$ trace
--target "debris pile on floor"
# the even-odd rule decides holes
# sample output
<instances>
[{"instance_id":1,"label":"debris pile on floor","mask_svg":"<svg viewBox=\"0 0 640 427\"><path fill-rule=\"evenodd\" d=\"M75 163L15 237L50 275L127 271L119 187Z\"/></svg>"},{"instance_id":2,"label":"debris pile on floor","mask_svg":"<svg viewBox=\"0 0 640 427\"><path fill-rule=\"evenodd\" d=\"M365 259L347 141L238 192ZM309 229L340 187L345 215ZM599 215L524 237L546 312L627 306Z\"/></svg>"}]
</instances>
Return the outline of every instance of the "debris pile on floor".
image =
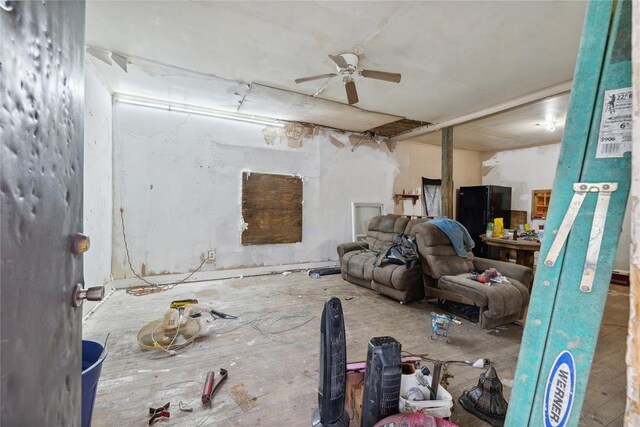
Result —
<instances>
[{"instance_id":1,"label":"debris pile on floor","mask_svg":"<svg viewBox=\"0 0 640 427\"><path fill-rule=\"evenodd\" d=\"M142 327L137 336L138 343L143 350L161 350L173 355L179 350L184 348L195 340L201 334L202 326L199 319L204 314L210 315L213 320L221 319L230 320L238 319L238 317L217 310L206 304L201 304L195 299L173 300L163 318L153 321ZM213 398L228 378L229 374L226 369L221 368L217 380L214 370L207 373L200 398L202 405L210 409L213 405ZM149 408L149 426L161 419L170 419L170 401L163 406L156 408ZM190 404L191 399L186 402L181 400L178 405L181 412L193 412L194 408Z\"/></svg>"},{"instance_id":2,"label":"debris pile on floor","mask_svg":"<svg viewBox=\"0 0 640 427\"><path fill-rule=\"evenodd\" d=\"M366 362L346 363L346 345L345 324L340 299L333 297L325 301L320 330L320 358L318 396L319 408L312 414L311 427L329 426L334 427L346 427L354 424L363 427L430 426L457 427L447 419L452 415L453 397L446 389L452 376L447 369L450 364L461 364L482 369L491 362L483 357L474 361L444 361L411 354L402 355L401 343L389 336L371 338L369 342ZM507 404L502 395L502 387L494 368L490 368L481 378L479 385L461 396L459 401L468 411L495 426L501 426L506 412ZM432 336L448 336L449 325L453 322L460 323L447 315L431 313L432 325ZM433 363L433 370L420 364L425 361ZM485 401L490 398L486 408Z\"/></svg>"},{"instance_id":3,"label":"debris pile on floor","mask_svg":"<svg viewBox=\"0 0 640 427\"><path fill-rule=\"evenodd\" d=\"M198 319L204 313L210 314L213 319L237 319L237 317L216 310L208 305L200 304L194 299L187 300L176 300L171 302L169 310L166 311L163 319L154 320L143 327L138 333L137 340L141 348L148 350L162 350L172 355L178 350L184 348L191 343L201 334L202 326Z\"/></svg>"}]
</instances>

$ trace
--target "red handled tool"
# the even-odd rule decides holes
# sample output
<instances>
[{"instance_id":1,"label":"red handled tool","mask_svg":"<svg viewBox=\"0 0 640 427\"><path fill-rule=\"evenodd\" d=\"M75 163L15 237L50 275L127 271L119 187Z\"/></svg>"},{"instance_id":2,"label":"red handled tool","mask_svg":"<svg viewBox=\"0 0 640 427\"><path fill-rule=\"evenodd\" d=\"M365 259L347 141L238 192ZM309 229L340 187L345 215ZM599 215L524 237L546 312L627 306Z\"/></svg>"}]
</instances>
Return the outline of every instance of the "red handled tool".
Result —
<instances>
[{"instance_id":1,"label":"red handled tool","mask_svg":"<svg viewBox=\"0 0 640 427\"><path fill-rule=\"evenodd\" d=\"M214 384L215 374L213 371L208 372L206 378L203 388L202 395L201 399L203 404L211 405L212 398L221 386L226 380L228 376L228 370L221 368L219 373L220 377L218 382Z\"/></svg>"},{"instance_id":2,"label":"red handled tool","mask_svg":"<svg viewBox=\"0 0 640 427\"><path fill-rule=\"evenodd\" d=\"M215 373L211 371L207 373L205 382L203 388L202 395L201 399L203 404L211 404L211 398L213 394L214 383Z\"/></svg>"}]
</instances>

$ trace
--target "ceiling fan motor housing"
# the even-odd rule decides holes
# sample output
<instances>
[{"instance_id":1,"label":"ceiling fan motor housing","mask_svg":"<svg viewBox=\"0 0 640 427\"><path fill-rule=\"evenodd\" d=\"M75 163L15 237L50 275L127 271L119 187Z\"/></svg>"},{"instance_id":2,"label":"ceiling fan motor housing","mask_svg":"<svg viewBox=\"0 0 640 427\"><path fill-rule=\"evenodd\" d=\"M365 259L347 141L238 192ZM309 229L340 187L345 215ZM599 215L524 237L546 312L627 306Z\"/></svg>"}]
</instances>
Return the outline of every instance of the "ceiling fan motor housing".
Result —
<instances>
[{"instance_id":1,"label":"ceiling fan motor housing","mask_svg":"<svg viewBox=\"0 0 640 427\"><path fill-rule=\"evenodd\" d=\"M340 55L345 61L348 65L348 67L347 68L343 68L337 67L339 71L341 74L346 72L350 74L354 73L356 71L358 63L358 56L354 54L350 53L342 53L344 54L340 54Z\"/></svg>"}]
</instances>

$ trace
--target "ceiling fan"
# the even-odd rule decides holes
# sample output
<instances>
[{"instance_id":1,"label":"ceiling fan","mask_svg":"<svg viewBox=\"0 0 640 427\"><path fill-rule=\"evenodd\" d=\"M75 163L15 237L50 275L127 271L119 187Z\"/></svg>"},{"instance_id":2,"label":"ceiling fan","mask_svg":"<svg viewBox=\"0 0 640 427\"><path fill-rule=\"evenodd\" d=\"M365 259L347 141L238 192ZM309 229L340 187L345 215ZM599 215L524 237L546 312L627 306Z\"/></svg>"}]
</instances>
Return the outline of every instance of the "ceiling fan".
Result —
<instances>
[{"instance_id":1,"label":"ceiling fan","mask_svg":"<svg viewBox=\"0 0 640 427\"><path fill-rule=\"evenodd\" d=\"M380 71L368 70L358 70L358 55L351 53L344 53L337 55L329 55L329 57L335 64L337 68L337 72L324 74L296 79L294 83L301 83L318 79L330 78L340 76L345 84L345 88L349 105L355 104L359 101L355 83L353 78L356 73L363 77L381 80L390 82L399 83L401 79L401 74Z\"/></svg>"}]
</instances>

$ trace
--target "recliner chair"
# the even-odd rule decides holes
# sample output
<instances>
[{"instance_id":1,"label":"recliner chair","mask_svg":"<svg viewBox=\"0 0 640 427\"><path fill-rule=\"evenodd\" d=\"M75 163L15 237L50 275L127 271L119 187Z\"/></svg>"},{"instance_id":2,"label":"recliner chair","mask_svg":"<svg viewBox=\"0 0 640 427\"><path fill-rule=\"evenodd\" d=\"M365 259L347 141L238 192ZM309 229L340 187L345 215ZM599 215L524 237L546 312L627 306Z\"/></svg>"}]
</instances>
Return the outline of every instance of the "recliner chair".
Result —
<instances>
[{"instance_id":1,"label":"recliner chair","mask_svg":"<svg viewBox=\"0 0 640 427\"><path fill-rule=\"evenodd\" d=\"M528 306L533 273L530 268L512 263L474 257L471 251L468 250L466 259L457 255L447 235L436 226L428 223L421 223L414 226L417 246L421 261L426 299L434 298L472 305L479 307L479 323L482 328L489 329L519 320ZM483 271L493 267L509 279L510 283L493 283L489 285L468 278L472 271Z\"/></svg>"}]
</instances>

